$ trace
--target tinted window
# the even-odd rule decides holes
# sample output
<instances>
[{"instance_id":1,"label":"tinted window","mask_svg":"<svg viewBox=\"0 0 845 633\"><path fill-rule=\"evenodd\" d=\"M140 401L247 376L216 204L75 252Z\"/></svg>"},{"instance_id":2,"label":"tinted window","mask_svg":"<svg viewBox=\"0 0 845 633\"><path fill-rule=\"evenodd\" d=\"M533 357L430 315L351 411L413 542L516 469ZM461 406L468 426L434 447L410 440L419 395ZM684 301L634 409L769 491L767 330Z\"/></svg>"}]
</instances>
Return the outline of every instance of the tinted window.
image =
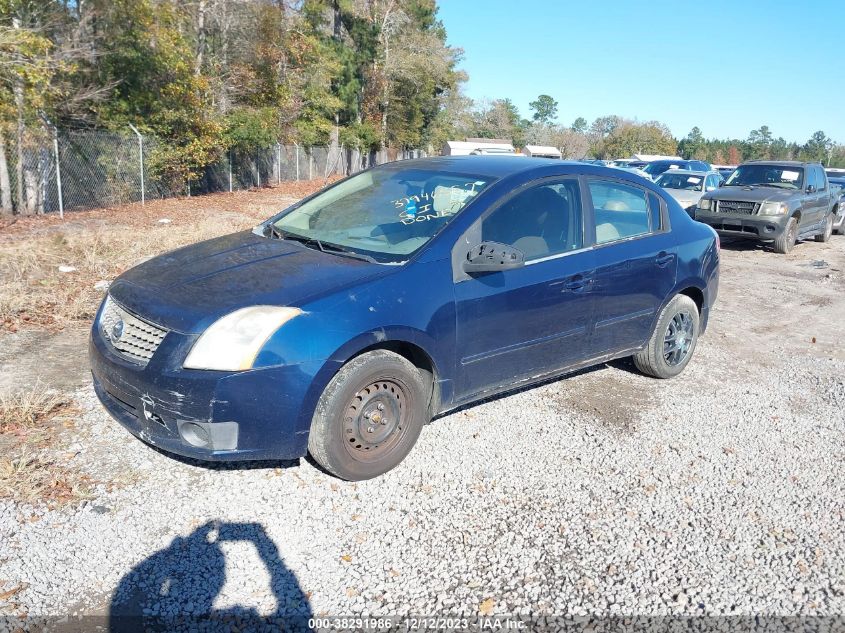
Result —
<instances>
[{"instance_id":1,"label":"tinted window","mask_svg":"<svg viewBox=\"0 0 845 633\"><path fill-rule=\"evenodd\" d=\"M666 228L663 224L663 218L662 216L660 199L655 194L651 193L649 195L649 200L651 219L651 225L654 230L662 230Z\"/></svg>"},{"instance_id":2,"label":"tinted window","mask_svg":"<svg viewBox=\"0 0 845 633\"><path fill-rule=\"evenodd\" d=\"M670 169L682 169L687 167L685 161L655 161L648 164L642 169L653 178L655 178L659 175Z\"/></svg>"},{"instance_id":3,"label":"tinted window","mask_svg":"<svg viewBox=\"0 0 845 633\"><path fill-rule=\"evenodd\" d=\"M808 172L808 177L806 185L807 187L811 186L817 189L819 188L818 176L815 168L811 166Z\"/></svg>"},{"instance_id":4,"label":"tinted window","mask_svg":"<svg viewBox=\"0 0 845 633\"><path fill-rule=\"evenodd\" d=\"M651 231L650 215L645 192L639 188L615 182L595 180L590 180L588 184L593 204L596 229L596 242L600 244L643 234Z\"/></svg>"},{"instance_id":5,"label":"tinted window","mask_svg":"<svg viewBox=\"0 0 845 633\"><path fill-rule=\"evenodd\" d=\"M819 166L813 168L815 172L816 170L817 176L817 189L823 191L827 188L825 176L823 169Z\"/></svg>"},{"instance_id":6,"label":"tinted window","mask_svg":"<svg viewBox=\"0 0 845 633\"><path fill-rule=\"evenodd\" d=\"M481 239L510 245L524 252L526 260L538 259L583 247L582 214L579 188L576 180L567 180L561 182L536 186L518 194L482 220Z\"/></svg>"},{"instance_id":7,"label":"tinted window","mask_svg":"<svg viewBox=\"0 0 845 633\"><path fill-rule=\"evenodd\" d=\"M681 173L665 172L657 179L656 184L664 188L681 190L702 191L703 181L703 176L686 173Z\"/></svg>"}]
</instances>

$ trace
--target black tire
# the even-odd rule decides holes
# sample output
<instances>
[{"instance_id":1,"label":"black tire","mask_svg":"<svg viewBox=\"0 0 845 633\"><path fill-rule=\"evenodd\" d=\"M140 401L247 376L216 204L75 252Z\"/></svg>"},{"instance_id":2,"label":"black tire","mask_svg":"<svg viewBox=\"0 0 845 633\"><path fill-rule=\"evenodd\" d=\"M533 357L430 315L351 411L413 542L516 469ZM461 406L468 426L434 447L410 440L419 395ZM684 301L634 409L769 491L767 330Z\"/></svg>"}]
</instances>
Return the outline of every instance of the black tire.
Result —
<instances>
[{"instance_id":1,"label":"black tire","mask_svg":"<svg viewBox=\"0 0 845 633\"><path fill-rule=\"evenodd\" d=\"M774 251L780 254L786 254L791 251L797 240L798 223L795 217L791 217L788 221L784 231L774 240Z\"/></svg>"},{"instance_id":2,"label":"black tire","mask_svg":"<svg viewBox=\"0 0 845 633\"><path fill-rule=\"evenodd\" d=\"M405 358L388 350L376 350L356 357L343 366L328 384L321 396L312 419L308 445L309 452L315 461L327 471L342 479L357 481L376 477L392 469L402 461L416 443L422 428L428 421L428 410L430 390L422 372Z\"/></svg>"},{"instance_id":3,"label":"black tire","mask_svg":"<svg viewBox=\"0 0 845 633\"><path fill-rule=\"evenodd\" d=\"M820 242L827 242L830 238L833 232L833 214L829 213L826 217L823 233L815 236L815 241Z\"/></svg>"},{"instance_id":4,"label":"black tire","mask_svg":"<svg viewBox=\"0 0 845 633\"><path fill-rule=\"evenodd\" d=\"M633 356L634 363L640 372L651 376L663 379L671 378L680 374L689 362L695 350L699 332L699 313L696 303L687 295L676 295L664 308L659 315L655 328L645 348Z\"/></svg>"}]
</instances>

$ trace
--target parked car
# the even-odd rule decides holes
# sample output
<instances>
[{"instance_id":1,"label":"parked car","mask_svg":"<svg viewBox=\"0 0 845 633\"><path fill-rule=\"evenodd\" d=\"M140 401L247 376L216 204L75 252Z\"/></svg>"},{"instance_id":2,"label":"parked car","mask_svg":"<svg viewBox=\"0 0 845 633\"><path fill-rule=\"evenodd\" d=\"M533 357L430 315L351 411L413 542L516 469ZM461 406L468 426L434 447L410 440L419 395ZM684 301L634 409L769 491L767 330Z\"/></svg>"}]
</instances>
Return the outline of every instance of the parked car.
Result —
<instances>
[{"instance_id":1,"label":"parked car","mask_svg":"<svg viewBox=\"0 0 845 633\"><path fill-rule=\"evenodd\" d=\"M623 166L611 163L607 166L609 167L626 171L630 173L635 174L640 177L650 180L649 175L641 169L636 167L630 166Z\"/></svg>"},{"instance_id":2,"label":"parked car","mask_svg":"<svg viewBox=\"0 0 845 633\"><path fill-rule=\"evenodd\" d=\"M652 180L656 180L661 174L670 169L684 169L709 172L713 170L710 164L703 161L693 160L656 160L649 163L642 168L649 176Z\"/></svg>"},{"instance_id":3,"label":"parked car","mask_svg":"<svg viewBox=\"0 0 845 633\"><path fill-rule=\"evenodd\" d=\"M657 177L656 184L666 190L687 212L691 217L695 217L695 210L701 197L707 192L714 191L720 186L723 180L720 174L715 171L669 170Z\"/></svg>"},{"instance_id":4,"label":"parked car","mask_svg":"<svg viewBox=\"0 0 845 633\"><path fill-rule=\"evenodd\" d=\"M836 195L834 187L839 187L839 202L836 208L837 213L834 218L833 227L834 232L840 235L845 234L845 170L827 170L828 178L831 188L833 198Z\"/></svg>"},{"instance_id":5,"label":"parked car","mask_svg":"<svg viewBox=\"0 0 845 633\"><path fill-rule=\"evenodd\" d=\"M791 161L752 161L740 165L719 190L707 193L700 199L695 218L711 226L721 234L773 242L776 252L787 254L798 240L813 237L818 241L827 241L832 233L834 218L839 214L839 192L831 190L825 173L820 164Z\"/></svg>"},{"instance_id":6,"label":"parked car","mask_svg":"<svg viewBox=\"0 0 845 633\"><path fill-rule=\"evenodd\" d=\"M635 168L640 169L648 163L645 161L634 159L618 159L609 162L608 166L624 168Z\"/></svg>"},{"instance_id":7,"label":"parked car","mask_svg":"<svg viewBox=\"0 0 845 633\"><path fill-rule=\"evenodd\" d=\"M689 363L717 295L719 264L718 237L710 228L691 220L671 197L655 185L616 169L544 159L517 161L507 157L463 156L393 162L349 177L288 208L255 228L192 245L144 262L115 279L95 318L89 344L95 392L109 413L141 440L167 451L204 460L293 459L309 453L326 470L348 480L370 479L396 466L411 449L428 419L454 408L614 358L632 356L640 371L659 378L675 377Z\"/></svg>"}]
</instances>

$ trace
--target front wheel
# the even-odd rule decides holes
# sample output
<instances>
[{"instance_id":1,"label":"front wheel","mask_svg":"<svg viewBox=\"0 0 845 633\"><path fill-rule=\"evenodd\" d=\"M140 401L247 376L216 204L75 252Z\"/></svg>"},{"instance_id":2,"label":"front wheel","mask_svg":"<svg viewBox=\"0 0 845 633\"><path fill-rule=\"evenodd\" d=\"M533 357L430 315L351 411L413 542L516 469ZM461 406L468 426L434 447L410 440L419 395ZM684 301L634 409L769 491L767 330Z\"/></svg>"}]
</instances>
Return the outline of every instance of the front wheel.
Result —
<instances>
[{"instance_id":1,"label":"front wheel","mask_svg":"<svg viewBox=\"0 0 845 633\"><path fill-rule=\"evenodd\" d=\"M830 238L832 234L833 230L833 214L829 213L826 217L823 233L815 236L815 241L820 242L827 242Z\"/></svg>"},{"instance_id":2,"label":"front wheel","mask_svg":"<svg viewBox=\"0 0 845 633\"><path fill-rule=\"evenodd\" d=\"M326 470L343 479L355 481L373 478L393 469L410 452L428 418L428 390L421 371L401 355L385 350L376 350L358 356L343 366L326 387L317 405L312 421L308 446L309 452L316 462Z\"/></svg>"},{"instance_id":3,"label":"front wheel","mask_svg":"<svg viewBox=\"0 0 845 633\"><path fill-rule=\"evenodd\" d=\"M636 367L645 374L662 379L670 378L679 375L689 362L695 349L699 332L699 313L696 303L687 295L676 295L660 313L655 329L645 348L633 357Z\"/></svg>"},{"instance_id":4,"label":"front wheel","mask_svg":"<svg viewBox=\"0 0 845 633\"><path fill-rule=\"evenodd\" d=\"M780 254L786 254L791 251L797 240L798 223L795 217L791 217L788 221L784 230L774 241L774 251Z\"/></svg>"}]
</instances>

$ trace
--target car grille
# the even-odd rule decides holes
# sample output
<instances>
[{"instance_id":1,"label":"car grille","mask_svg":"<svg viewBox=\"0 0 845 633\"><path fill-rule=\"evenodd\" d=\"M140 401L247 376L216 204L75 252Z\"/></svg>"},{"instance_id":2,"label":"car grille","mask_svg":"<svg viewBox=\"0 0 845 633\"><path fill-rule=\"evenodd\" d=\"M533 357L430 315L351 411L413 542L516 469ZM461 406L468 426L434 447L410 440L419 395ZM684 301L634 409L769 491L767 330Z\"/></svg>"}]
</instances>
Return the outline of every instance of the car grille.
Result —
<instances>
[{"instance_id":1,"label":"car grille","mask_svg":"<svg viewBox=\"0 0 845 633\"><path fill-rule=\"evenodd\" d=\"M759 209L760 203L743 201L719 200L717 203L717 212L721 213L725 213L745 215L751 215L756 214Z\"/></svg>"},{"instance_id":2,"label":"car grille","mask_svg":"<svg viewBox=\"0 0 845 633\"><path fill-rule=\"evenodd\" d=\"M145 366L161 343L168 331L141 319L128 311L118 304L109 296L106 300L100 319L100 327L103 336L122 357Z\"/></svg>"}]
</instances>

